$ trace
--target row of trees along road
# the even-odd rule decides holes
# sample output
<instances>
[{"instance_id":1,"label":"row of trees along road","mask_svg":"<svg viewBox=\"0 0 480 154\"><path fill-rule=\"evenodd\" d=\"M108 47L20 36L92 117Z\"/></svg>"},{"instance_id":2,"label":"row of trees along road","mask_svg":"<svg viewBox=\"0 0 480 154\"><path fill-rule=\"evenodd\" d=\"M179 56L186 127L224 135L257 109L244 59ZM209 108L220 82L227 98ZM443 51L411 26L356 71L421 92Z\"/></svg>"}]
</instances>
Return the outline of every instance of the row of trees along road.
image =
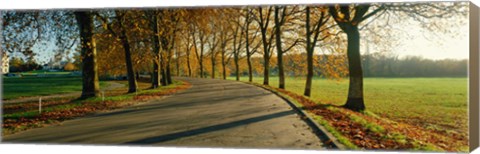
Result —
<instances>
[{"instance_id":1,"label":"row of trees along road","mask_svg":"<svg viewBox=\"0 0 480 154\"><path fill-rule=\"evenodd\" d=\"M468 12L468 2L437 2L433 3L377 3L294 6L251 6L223 8L180 8L146 9L92 10L10 11L3 11L3 39L2 48L9 52L22 52L36 44L54 42L61 53L74 47L81 50L76 60L81 62L81 69L83 73L83 85L82 98L98 96L99 91L98 76L127 73L129 93L137 91L136 74L143 71L151 74L152 88L171 84L173 75L205 78L209 76L215 79L217 70L221 70L222 79L226 79L232 70L236 76L236 80L240 80L239 63L246 58L249 79L251 83L253 71L252 58L263 57L263 84L268 85L271 65L276 65L270 61L275 55L280 88L285 88L285 67L294 67L297 63L284 61L284 54L306 53L300 61L307 61L307 67L305 71L306 81L304 96L310 96L315 64L316 55L323 55L322 74L337 77L348 72L350 81L347 100L345 107L356 111L365 110L363 91L363 72L360 45L361 35L369 38L381 35L381 40L386 41L396 36L388 33L388 26L407 18L414 19L424 25L428 30L440 32L459 23L438 21L452 21L443 19L465 18ZM375 28L379 23L385 23L385 27ZM340 65L345 61L349 65ZM221 69L217 68L217 64L221 64ZM228 67L233 63L234 68Z\"/></svg>"}]
</instances>

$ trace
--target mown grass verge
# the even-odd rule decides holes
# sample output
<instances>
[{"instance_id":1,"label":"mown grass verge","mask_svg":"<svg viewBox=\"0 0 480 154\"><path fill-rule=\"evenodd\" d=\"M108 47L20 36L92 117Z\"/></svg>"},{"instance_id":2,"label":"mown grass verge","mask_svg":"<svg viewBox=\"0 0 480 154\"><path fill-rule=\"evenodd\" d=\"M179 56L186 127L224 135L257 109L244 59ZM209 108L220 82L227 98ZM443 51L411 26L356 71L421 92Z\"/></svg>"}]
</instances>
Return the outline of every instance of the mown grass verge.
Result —
<instances>
[{"instance_id":1,"label":"mown grass verge","mask_svg":"<svg viewBox=\"0 0 480 154\"><path fill-rule=\"evenodd\" d=\"M40 114L37 108L32 108L16 112L6 112L9 114L3 114L2 133L4 135L8 135L34 128L42 127L51 124L55 124L66 120L88 115L93 114L100 111L104 111L116 109L142 103L152 99L161 97L173 94L181 90L187 89L191 86L188 82L180 81L175 81L173 84L153 89L144 90L136 93L124 94L126 93L111 96L91 98L82 100L77 99L59 103L52 102L53 105L43 108Z\"/></svg>"}]
</instances>

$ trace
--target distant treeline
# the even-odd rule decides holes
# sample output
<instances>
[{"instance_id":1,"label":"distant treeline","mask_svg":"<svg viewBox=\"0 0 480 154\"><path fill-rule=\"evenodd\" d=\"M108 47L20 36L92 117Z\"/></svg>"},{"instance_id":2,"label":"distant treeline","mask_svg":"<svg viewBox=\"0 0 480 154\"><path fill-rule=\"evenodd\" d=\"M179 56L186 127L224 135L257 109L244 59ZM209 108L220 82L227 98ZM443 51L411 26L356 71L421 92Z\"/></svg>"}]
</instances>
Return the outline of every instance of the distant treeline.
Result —
<instances>
[{"instance_id":1,"label":"distant treeline","mask_svg":"<svg viewBox=\"0 0 480 154\"><path fill-rule=\"evenodd\" d=\"M450 59L436 60L428 59L416 56L410 56L399 58L397 56L377 54L362 55L363 73L365 77L466 77L468 72L468 60L458 60ZM342 55L335 56L315 55L314 60L314 76L317 77L348 77L347 63L346 56ZM295 76L300 77L305 76L306 64L306 54L291 54L284 56L285 66L285 72L287 76ZM253 72L254 76L262 76L263 59L260 57L252 57ZM278 68L276 66L276 57L273 55L271 62L270 73L272 76L276 76L278 72ZM240 65L240 73L244 76L249 75L246 66ZM230 64L229 69L233 69L234 65ZM235 76L234 72L230 72L230 76ZM244 59L239 61L243 64Z\"/></svg>"},{"instance_id":2,"label":"distant treeline","mask_svg":"<svg viewBox=\"0 0 480 154\"><path fill-rule=\"evenodd\" d=\"M440 60L436 60L426 59L421 57L415 56L408 56L403 58L399 58L395 56L390 56L370 54L371 55L363 55L362 61L364 72L363 72L365 77L466 77L468 72L468 59L461 60L447 59Z\"/></svg>"},{"instance_id":3,"label":"distant treeline","mask_svg":"<svg viewBox=\"0 0 480 154\"><path fill-rule=\"evenodd\" d=\"M26 61L25 61L21 58L16 57L12 57L9 62L9 72L24 72L36 70L42 69L42 66L39 64L32 58Z\"/></svg>"}]
</instances>

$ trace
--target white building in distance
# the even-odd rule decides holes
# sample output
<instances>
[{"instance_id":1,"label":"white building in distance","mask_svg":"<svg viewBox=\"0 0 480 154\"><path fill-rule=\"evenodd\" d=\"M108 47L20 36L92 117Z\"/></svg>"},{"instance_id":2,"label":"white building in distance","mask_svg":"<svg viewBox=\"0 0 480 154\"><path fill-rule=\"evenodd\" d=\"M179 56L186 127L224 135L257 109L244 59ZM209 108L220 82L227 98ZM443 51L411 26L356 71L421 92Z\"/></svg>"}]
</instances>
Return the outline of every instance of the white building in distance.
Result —
<instances>
[{"instance_id":1,"label":"white building in distance","mask_svg":"<svg viewBox=\"0 0 480 154\"><path fill-rule=\"evenodd\" d=\"M1 55L1 63L0 67L2 74L6 74L9 73L9 58L6 52L2 52Z\"/></svg>"}]
</instances>

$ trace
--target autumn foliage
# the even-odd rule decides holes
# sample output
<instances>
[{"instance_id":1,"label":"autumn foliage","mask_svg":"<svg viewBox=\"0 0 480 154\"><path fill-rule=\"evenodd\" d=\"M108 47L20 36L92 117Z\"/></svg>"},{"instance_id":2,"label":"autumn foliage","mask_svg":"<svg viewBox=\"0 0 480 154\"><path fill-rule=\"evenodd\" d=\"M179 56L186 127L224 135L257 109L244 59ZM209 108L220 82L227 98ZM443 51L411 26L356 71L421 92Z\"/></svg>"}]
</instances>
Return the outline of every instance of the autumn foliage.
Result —
<instances>
[{"instance_id":1,"label":"autumn foliage","mask_svg":"<svg viewBox=\"0 0 480 154\"><path fill-rule=\"evenodd\" d=\"M66 63L63 69L66 71L72 71L76 70L76 68L74 64L72 63Z\"/></svg>"}]
</instances>

